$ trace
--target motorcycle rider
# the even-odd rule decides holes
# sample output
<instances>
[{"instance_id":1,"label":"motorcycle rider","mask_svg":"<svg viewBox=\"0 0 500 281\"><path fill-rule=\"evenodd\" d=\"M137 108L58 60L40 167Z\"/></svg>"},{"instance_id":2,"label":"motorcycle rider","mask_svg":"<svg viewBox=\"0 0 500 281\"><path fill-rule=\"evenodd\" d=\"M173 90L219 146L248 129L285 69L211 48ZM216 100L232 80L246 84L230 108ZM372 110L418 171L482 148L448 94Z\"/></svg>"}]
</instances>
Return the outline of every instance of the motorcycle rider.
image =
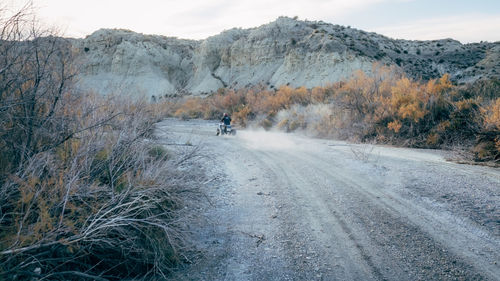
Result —
<instances>
[{"instance_id":1,"label":"motorcycle rider","mask_svg":"<svg viewBox=\"0 0 500 281\"><path fill-rule=\"evenodd\" d=\"M227 113L224 113L222 118L221 120L221 124L219 125L220 127L221 133L224 130L224 132L226 132L226 128L231 125L231 119ZM223 127L224 125L224 128Z\"/></svg>"}]
</instances>

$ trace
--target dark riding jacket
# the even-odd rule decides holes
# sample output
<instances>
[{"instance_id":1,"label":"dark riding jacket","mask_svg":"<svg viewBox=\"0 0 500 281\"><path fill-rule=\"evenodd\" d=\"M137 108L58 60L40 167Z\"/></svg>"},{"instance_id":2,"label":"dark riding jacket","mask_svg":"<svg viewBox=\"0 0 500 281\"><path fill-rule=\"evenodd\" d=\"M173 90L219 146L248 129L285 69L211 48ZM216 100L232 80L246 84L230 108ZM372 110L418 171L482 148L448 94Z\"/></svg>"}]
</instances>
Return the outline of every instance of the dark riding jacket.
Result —
<instances>
[{"instance_id":1,"label":"dark riding jacket","mask_svg":"<svg viewBox=\"0 0 500 281\"><path fill-rule=\"evenodd\" d=\"M221 123L222 122L227 126L228 124L229 126L231 122L231 118L229 116L225 116L221 119Z\"/></svg>"}]
</instances>

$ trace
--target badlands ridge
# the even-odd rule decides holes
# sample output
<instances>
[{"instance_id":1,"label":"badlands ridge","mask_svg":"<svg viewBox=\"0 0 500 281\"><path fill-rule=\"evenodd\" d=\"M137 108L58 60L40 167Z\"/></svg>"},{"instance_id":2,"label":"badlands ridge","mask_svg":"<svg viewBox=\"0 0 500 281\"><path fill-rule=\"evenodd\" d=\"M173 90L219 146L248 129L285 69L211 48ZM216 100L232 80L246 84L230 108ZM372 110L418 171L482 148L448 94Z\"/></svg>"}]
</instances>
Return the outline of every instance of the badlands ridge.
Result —
<instances>
[{"instance_id":1,"label":"badlands ridge","mask_svg":"<svg viewBox=\"0 0 500 281\"><path fill-rule=\"evenodd\" d=\"M158 97L182 94L205 95L222 87L238 88L261 84L273 89L283 85L312 87L320 86L347 78L355 71L360 69L370 74L374 62L401 67L410 77L424 80L438 77L447 72L456 83L469 83L483 78L500 77L500 42L490 43L486 42L466 44L450 39L423 41L396 40L381 35L347 27L320 22L304 21L281 16L276 21L252 29L232 29L200 41L141 34L126 30L101 29L83 39L73 39L72 43L77 52L79 68L79 86L96 92L154 96Z\"/></svg>"}]
</instances>

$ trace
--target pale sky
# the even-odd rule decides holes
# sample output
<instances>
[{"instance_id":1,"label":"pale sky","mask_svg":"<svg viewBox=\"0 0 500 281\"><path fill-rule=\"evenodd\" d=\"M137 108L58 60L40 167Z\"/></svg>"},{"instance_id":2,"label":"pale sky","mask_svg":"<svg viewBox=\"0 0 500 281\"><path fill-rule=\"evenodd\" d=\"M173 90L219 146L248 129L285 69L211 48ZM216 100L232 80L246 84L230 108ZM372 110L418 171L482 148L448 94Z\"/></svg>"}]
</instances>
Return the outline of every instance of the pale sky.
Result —
<instances>
[{"instance_id":1,"label":"pale sky","mask_svg":"<svg viewBox=\"0 0 500 281\"><path fill-rule=\"evenodd\" d=\"M463 43L486 41L500 41L500 0L84 0L32 0L42 21L49 25L55 25L68 37L84 37L101 28L123 28L146 34L154 34L192 39L203 39L234 27L246 28L259 26L273 21L280 16L298 17L302 20L321 20L328 23L338 24L375 32L394 38L416 40L427 40L447 38L457 39ZM0 6L6 5L11 8L24 4L29 0L1 0Z\"/></svg>"}]
</instances>

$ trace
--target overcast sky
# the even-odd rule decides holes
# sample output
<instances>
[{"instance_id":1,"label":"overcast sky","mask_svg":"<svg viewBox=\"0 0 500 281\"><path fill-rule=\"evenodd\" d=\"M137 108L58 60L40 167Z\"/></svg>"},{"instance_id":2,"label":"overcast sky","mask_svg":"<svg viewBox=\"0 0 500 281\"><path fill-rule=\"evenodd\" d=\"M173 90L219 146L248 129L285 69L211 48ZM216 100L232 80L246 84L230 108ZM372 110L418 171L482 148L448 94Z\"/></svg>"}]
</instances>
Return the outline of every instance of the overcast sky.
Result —
<instances>
[{"instance_id":1,"label":"overcast sky","mask_svg":"<svg viewBox=\"0 0 500 281\"><path fill-rule=\"evenodd\" d=\"M246 28L259 26L273 21L280 16L298 17L302 20L321 20L325 22L349 26L367 31L377 32L393 38L426 40L446 38L454 38L464 43L484 41L500 41L500 0L84 0L32 0L38 11L39 16L45 23L58 26L69 37L84 37L101 28L122 28L148 34L155 34L193 39L202 39L234 27ZM12 8L24 4L28 0L0 0Z\"/></svg>"}]
</instances>

